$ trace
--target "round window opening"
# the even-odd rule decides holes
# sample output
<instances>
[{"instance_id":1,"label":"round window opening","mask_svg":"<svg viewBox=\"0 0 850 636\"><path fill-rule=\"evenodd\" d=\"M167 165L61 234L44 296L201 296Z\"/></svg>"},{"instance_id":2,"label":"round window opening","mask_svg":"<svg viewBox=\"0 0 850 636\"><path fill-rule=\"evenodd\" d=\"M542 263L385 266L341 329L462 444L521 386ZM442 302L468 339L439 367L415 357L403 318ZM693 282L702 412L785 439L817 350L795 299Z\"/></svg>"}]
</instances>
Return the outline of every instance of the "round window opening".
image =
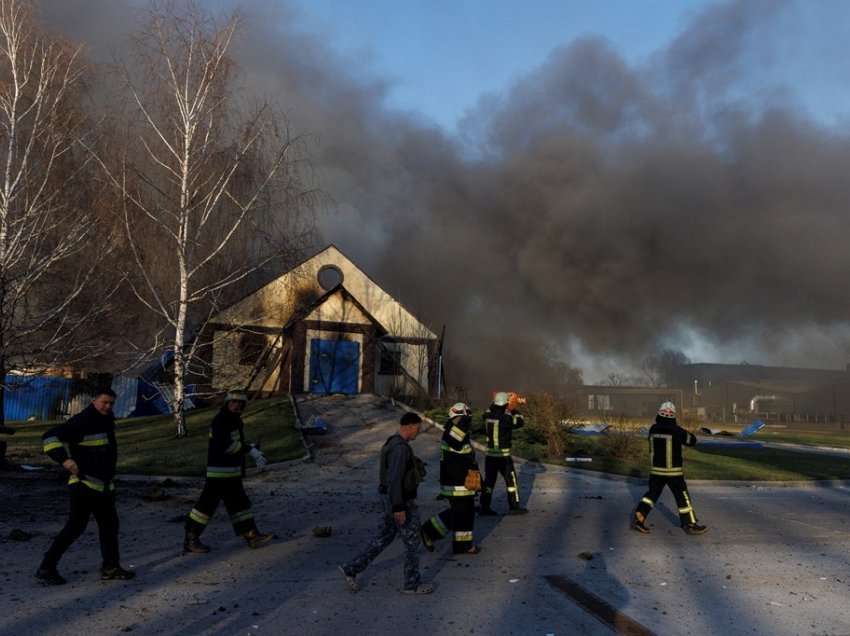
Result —
<instances>
[{"instance_id":1,"label":"round window opening","mask_svg":"<svg viewBox=\"0 0 850 636\"><path fill-rule=\"evenodd\" d=\"M342 283L344 278L341 270L337 267L333 265L326 265L320 269L317 276L319 284L325 291L329 291Z\"/></svg>"}]
</instances>

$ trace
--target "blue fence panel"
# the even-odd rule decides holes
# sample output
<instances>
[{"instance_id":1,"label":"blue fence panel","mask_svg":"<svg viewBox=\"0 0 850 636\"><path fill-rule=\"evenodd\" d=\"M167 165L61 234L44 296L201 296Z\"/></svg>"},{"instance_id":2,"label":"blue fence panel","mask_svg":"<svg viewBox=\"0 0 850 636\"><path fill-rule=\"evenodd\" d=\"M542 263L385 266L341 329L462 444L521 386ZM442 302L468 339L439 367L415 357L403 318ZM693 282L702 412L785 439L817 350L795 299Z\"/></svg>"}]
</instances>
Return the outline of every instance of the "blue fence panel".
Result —
<instances>
[{"instance_id":1,"label":"blue fence panel","mask_svg":"<svg viewBox=\"0 0 850 636\"><path fill-rule=\"evenodd\" d=\"M11 421L32 419L44 420L59 419L66 415L72 392L73 380L59 377L53 377L5 375L4 414L5 419Z\"/></svg>"}]
</instances>

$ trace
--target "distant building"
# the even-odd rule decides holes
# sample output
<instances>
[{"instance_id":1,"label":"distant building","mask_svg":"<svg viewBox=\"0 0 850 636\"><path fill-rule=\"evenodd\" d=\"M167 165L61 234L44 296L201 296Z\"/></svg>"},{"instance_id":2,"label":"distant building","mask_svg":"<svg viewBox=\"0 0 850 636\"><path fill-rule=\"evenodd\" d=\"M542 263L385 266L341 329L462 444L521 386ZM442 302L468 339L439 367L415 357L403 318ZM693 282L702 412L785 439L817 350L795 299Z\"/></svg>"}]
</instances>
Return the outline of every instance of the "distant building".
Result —
<instances>
[{"instance_id":1,"label":"distant building","mask_svg":"<svg viewBox=\"0 0 850 636\"><path fill-rule=\"evenodd\" d=\"M683 410L701 419L726 422L748 422L756 417L767 422L810 423L828 424L850 422L850 369L833 370L780 367L744 364L720 364L698 363L677 366L672 371L671 385L682 391L684 398Z\"/></svg>"},{"instance_id":2,"label":"distant building","mask_svg":"<svg viewBox=\"0 0 850 636\"><path fill-rule=\"evenodd\" d=\"M600 385L585 385L575 388L572 396L573 408L577 415L596 417L603 419L614 417L635 417L651 419L655 416L661 403L667 401L673 402L678 409L682 408L684 396L683 391L674 388Z\"/></svg>"}]
</instances>

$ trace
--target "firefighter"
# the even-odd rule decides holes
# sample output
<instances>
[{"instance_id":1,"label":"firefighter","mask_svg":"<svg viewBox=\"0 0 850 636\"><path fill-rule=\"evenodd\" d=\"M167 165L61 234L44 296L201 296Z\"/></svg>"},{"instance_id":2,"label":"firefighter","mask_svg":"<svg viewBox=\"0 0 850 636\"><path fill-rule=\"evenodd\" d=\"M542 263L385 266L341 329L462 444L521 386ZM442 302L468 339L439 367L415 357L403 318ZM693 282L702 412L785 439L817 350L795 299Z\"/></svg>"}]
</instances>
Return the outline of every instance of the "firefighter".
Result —
<instances>
[{"instance_id":1,"label":"firefighter","mask_svg":"<svg viewBox=\"0 0 850 636\"><path fill-rule=\"evenodd\" d=\"M102 560L101 579L106 580L130 580L136 574L121 567L119 557L118 530L119 522L115 506L115 489L113 480L116 472L117 454L113 409L116 394L109 388L99 390L89 406L63 423L45 432L42 437L44 452L69 472L70 515L66 524L54 540L44 557L35 575L45 585L60 585L67 582L57 571L57 565L63 554L84 531L91 515L95 517L98 527Z\"/></svg>"},{"instance_id":2,"label":"firefighter","mask_svg":"<svg viewBox=\"0 0 850 636\"><path fill-rule=\"evenodd\" d=\"M520 505L517 476L511 456L511 444L513 430L524 426L524 419L516 412L511 413L507 409L510 396L504 392L495 393L493 404L484 416L486 432L488 437L485 465L485 478L483 492L481 496L480 515L493 516L498 514L491 507L493 488L500 473L506 484L510 515L525 514L529 511Z\"/></svg>"},{"instance_id":3,"label":"firefighter","mask_svg":"<svg viewBox=\"0 0 850 636\"><path fill-rule=\"evenodd\" d=\"M665 486L669 487L675 497L682 528L687 534L698 535L707 531L706 526L698 524L684 478L682 445L695 446L696 436L677 425L675 405L671 402L663 402L659 408L655 423L649 430L650 471L649 488L634 511L631 527L636 531L646 534L650 532L646 524L647 516L659 498Z\"/></svg>"},{"instance_id":4,"label":"firefighter","mask_svg":"<svg viewBox=\"0 0 850 636\"><path fill-rule=\"evenodd\" d=\"M236 534L244 539L250 548L259 548L271 541L274 535L259 532L255 523L250 502L244 488L243 479L245 472L245 454L250 455L260 471L264 470L267 461L259 449L246 443L241 416L247 402L247 396L240 392L229 392L221 409L210 424L206 481L198 502L188 515L185 526L184 553L208 553L211 549L200 541L200 537L214 514L219 502L223 501Z\"/></svg>"},{"instance_id":5,"label":"firefighter","mask_svg":"<svg viewBox=\"0 0 850 636\"><path fill-rule=\"evenodd\" d=\"M480 475L470 440L470 430L472 421L470 408L465 403L456 403L449 411L449 418L441 440L440 463L440 496L448 500L449 508L429 519L422 527L422 543L428 551L433 551L435 541L444 537L451 531L453 540L453 553L473 555L480 553L480 547L473 542L475 493L480 489Z\"/></svg>"}]
</instances>

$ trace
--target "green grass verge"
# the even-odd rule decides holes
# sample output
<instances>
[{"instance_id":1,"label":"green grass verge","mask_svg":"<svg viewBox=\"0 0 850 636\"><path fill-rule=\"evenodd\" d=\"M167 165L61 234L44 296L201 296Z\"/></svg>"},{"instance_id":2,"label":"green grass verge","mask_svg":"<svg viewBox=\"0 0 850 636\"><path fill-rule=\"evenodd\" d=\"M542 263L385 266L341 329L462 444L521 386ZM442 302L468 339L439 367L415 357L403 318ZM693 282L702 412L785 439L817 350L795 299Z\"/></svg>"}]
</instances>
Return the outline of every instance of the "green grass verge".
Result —
<instances>
[{"instance_id":1,"label":"green grass verge","mask_svg":"<svg viewBox=\"0 0 850 636\"><path fill-rule=\"evenodd\" d=\"M827 431L789 431L785 430L775 431L768 429L764 429L756 435L756 440L763 441L800 444L810 446L820 446L842 448L850 448L850 431L839 431L835 430Z\"/></svg>"},{"instance_id":2,"label":"green grass verge","mask_svg":"<svg viewBox=\"0 0 850 636\"><path fill-rule=\"evenodd\" d=\"M844 458L767 448L715 448L699 446L685 449L685 472L688 479L763 481L850 479L850 461ZM577 456L592 458L591 462L566 462L563 457L548 457L545 437L534 428L533 422L514 432L513 455L526 459L568 466L586 470L648 478L648 444L643 440L637 439L628 452L618 453L623 449L612 442L612 436L587 437L564 434L565 457ZM756 436L755 441L785 441L815 445L850 447L850 436L843 436L839 433L782 433L778 435L765 435L763 431ZM445 410L433 410L425 414L442 424L447 420ZM480 432L472 435L475 440L486 444L486 437ZM475 425L480 426L482 411L473 413Z\"/></svg>"},{"instance_id":3,"label":"green grass verge","mask_svg":"<svg viewBox=\"0 0 850 636\"><path fill-rule=\"evenodd\" d=\"M175 427L171 416L157 416L117 420L116 427L118 450L118 473L187 476L204 476L206 463L209 425L219 407L207 407L187 412L188 437L175 440ZM250 441L261 441L262 451L271 463L301 457L304 453L301 437L295 426L295 417L288 396L252 401L243 415L246 438ZM56 423L19 423L16 435L6 438L9 445L9 458L15 463L49 464L53 463L41 452L41 434Z\"/></svg>"}]
</instances>

